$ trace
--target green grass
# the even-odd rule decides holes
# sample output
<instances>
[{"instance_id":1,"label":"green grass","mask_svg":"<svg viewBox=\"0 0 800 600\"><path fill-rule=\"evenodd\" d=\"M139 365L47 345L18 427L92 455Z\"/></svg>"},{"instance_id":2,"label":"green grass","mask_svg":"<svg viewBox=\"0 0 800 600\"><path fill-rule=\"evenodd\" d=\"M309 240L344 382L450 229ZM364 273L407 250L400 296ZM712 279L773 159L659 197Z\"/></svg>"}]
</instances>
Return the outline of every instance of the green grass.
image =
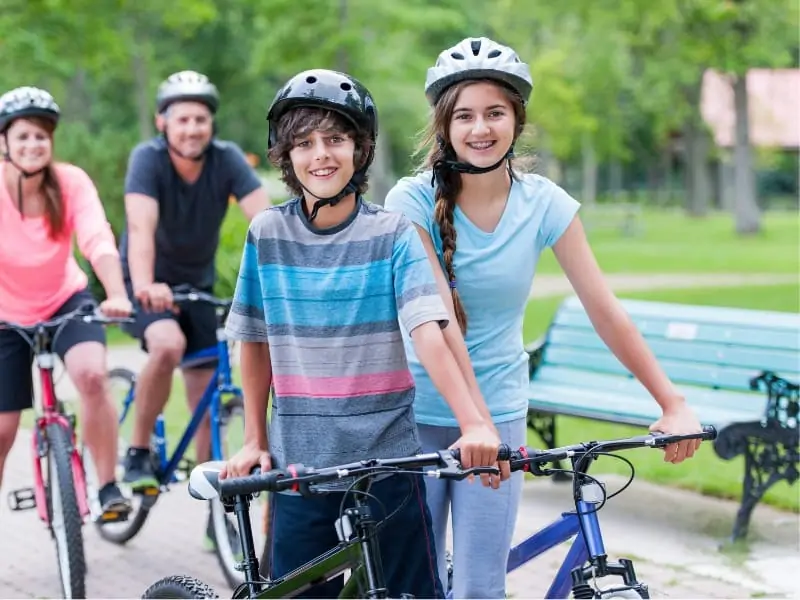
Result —
<instances>
[{"instance_id":1,"label":"green grass","mask_svg":"<svg viewBox=\"0 0 800 600\"><path fill-rule=\"evenodd\" d=\"M714 272L725 273L798 273L800 269L800 220L796 212L776 211L764 214L762 233L749 237L736 236L732 215L715 213L703 218L689 218L682 211L647 209L642 212L643 234L633 237L623 237L618 230L607 229L589 233L590 243L604 272L659 273L687 272L692 273ZM560 269L552 253L547 251L542 257L538 271L542 273L559 273Z\"/></svg>"},{"instance_id":2,"label":"green grass","mask_svg":"<svg viewBox=\"0 0 800 600\"><path fill-rule=\"evenodd\" d=\"M744 464L743 456L727 462L719 459L710 444L703 444L694 458L679 465L664 463L662 453L646 450L625 453L625 457L633 462L637 477L656 483L684 488L723 498L740 499ZM798 312L798 285L777 285L727 288L655 291L620 294L620 297L684 303ZM557 443L562 444L574 443L582 440L612 438L640 434L642 429L583 419L559 416L557 420ZM528 343L544 333L562 298L533 299L528 305L524 325L524 338ZM763 500L767 504L800 513L800 491L797 484L790 486L784 481L772 487ZM595 473L609 473L628 474L628 467L619 460L601 458L594 469ZM540 447L542 443L535 435L529 434L529 443Z\"/></svg>"}]
</instances>

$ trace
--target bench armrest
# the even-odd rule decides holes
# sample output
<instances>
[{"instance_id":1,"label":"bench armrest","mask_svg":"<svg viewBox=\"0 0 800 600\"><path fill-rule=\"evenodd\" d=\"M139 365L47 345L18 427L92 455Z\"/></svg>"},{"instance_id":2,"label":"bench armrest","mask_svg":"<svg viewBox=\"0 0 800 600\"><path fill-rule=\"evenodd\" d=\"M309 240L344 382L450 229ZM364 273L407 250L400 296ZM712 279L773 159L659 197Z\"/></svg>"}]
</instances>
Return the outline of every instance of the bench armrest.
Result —
<instances>
[{"instance_id":1,"label":"bench armrest","mask_svg":"<svg viewBox=\"0 0 800 600\"><path fill-rule=\"evenodd\" d=\"M791 382L770 371L765 371L750 380L750 389L764 391L767 395L767 400L764 417L762 424L766 426L773 425L787 429L798 430L798 415L800 411L800 385Z\"/></svg>"}]
</instances>

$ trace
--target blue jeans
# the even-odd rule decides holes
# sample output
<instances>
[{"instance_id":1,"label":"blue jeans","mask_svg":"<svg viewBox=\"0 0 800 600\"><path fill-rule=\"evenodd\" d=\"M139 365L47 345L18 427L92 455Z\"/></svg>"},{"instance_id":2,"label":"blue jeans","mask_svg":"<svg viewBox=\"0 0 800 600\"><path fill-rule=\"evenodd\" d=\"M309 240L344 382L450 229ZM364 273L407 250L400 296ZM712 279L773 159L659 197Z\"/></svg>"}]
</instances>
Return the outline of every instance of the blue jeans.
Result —
<instances>
[{"instance_id":1,"label":"blue jeans","mask_svg":"<svg viewBox=\"0 0 800 600\"><path fill-rule=\"evenodd\" d=\"M441 580L447 582L445 556L448 516L452 513L453 531L453 598L504 599L507 561L522 493L523 472L516 472L496 490L484 487L477 478L472 484L466 481L431 480L427 482L427 498L431 513L436 547L439 551L438 568ZM424 453L447 448L460 438L459 428L419 425L418 426ZM526 443L526 422L524 418L495 425L502 441L515 450Z\"/></svg>"},{"instance_id":2,"label":"blue jeans","mask_svg":"<svg viewBox=\"0 0 800 600\"><path fill-rule=\"evenodd\" d=\"M399 598L401 594L408 593L420 598L443 598L444 594L436 566L436 551L431 524L431 516L425 501L425 483L421 476L397 475L378 481L371 486L369 493L381 501L369 500L373 518L379 522L392 513L407 499L405 505L390 519L381 526L378 535L380 555L389 597ZM267 543L270 549L268 572L272 578L281 576L335 547L339 543L334 525L339 516L342 493L331 493L309 498L284 494L272 494L270 498L270 539ZM313 587L298 597L337 598L344 584L343 576L338 577ZM352 494L344 506L352 506Z\"/></svg>"}]
</instances>

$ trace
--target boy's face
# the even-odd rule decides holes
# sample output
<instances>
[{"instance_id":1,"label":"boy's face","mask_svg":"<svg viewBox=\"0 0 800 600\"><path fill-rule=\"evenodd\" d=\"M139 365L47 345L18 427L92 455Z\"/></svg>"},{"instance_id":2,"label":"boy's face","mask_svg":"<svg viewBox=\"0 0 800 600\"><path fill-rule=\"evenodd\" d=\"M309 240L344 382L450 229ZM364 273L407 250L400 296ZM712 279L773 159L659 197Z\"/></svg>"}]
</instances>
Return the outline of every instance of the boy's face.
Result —
<instances>
[{"instance_id":1,"label":"boy's face","mask_svg":"<svg viewBox=\"0 0 800 600\"><path fill-rule=\"evenodd\" d=\"M320 198L328 198L334 196L346 187L355 172L354 159L355 143L349 135L335 130L314 130L307 135L296 140L289 154L294 172L300 183L314 195Z\"/></svg>"}]
</instances>

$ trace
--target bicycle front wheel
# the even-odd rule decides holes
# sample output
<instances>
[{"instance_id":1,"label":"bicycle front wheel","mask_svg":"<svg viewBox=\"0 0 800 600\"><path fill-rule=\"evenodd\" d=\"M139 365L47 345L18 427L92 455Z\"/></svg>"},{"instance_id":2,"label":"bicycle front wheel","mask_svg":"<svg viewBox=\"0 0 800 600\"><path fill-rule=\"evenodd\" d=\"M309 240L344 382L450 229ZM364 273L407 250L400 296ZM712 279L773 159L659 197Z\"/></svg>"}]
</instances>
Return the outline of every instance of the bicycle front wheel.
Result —
<instances>
[{"instance_id":1,"label":"bicycle front wheel","mask_svg":"<svg viewBox=\"0 0 800 600\"><path fill-rule=\"evenodd\" d=\"M50 423L46 429L48 448L48 506L50 517L50 530L55 541L63 598L86 598L85 583L86 569L82 533L83 521L79 510L74 483L71 458L72 441L70 431L57 423Z\"/></svg>"},{"instance_id":2,"label":"bicycle front wheel","mask_svg":"<svg viewBox=\"0 0 800 600\"><path fill-rule=\"evenodd\" d=\"M217 592L212 588L200 580L189 576L176 575L163 578L152 585L140 596L145 599L196 599L219 598Z\"/></svg>"}]
</instances>

